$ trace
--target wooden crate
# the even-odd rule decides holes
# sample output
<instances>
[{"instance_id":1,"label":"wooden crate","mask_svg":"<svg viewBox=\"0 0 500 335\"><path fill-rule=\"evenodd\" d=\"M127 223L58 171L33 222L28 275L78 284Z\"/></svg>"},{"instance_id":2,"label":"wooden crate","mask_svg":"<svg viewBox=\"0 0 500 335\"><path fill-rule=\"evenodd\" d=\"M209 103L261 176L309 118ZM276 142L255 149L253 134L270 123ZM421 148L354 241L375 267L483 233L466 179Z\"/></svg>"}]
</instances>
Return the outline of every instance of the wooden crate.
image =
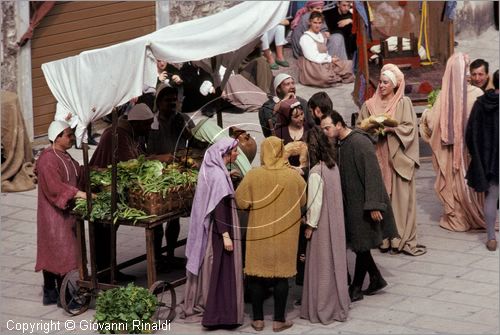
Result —
<instances>
[{"instance_id":1,"label":"wooden crate","mask_svg":"<svg viewBox=\"0 0 500 335\"><path fill-rule=\"evenodd\" d=\"M194 194L194 189L183 187L178 187L176 189L166 193L164 197L162 193L155 193L143 194L140 189L134 189L130 190L128 196L129 202L129 206L135 208L142 210L149 215L163 215L176 210L184 208L185 209L191 209L192 201Z\"/></svg>"},{"instance_id":2,"label":"wooden crate","mask_svg":"<svg viewBox=\"0 0 500 335\"><path fill-rule=\"evenodd\" d=\"M410 38L411 50L403 50L403 46L402 37L398 37L398 42L397 51L389 52L388 44L385 40L381 42L381 58L380 67L386 64L391 63L397 65L401 68L420 68L420 58L418 52L418 42L413 33L411 33Z\"/></svg>"}]
</instances>

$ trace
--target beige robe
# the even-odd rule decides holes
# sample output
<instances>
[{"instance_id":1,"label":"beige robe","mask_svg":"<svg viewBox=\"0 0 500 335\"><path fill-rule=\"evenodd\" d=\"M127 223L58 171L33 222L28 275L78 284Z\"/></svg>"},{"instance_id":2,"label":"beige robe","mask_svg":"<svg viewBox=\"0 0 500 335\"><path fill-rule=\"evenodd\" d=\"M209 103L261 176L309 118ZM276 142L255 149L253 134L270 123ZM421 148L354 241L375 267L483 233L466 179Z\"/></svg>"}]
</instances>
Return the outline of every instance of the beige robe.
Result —
<instances>
[{"instance_id":1,"label":"beige robe","mask_svg":"<svg viewBox=\"0 0 500 335\"><path fill-rule=\"evenodd\" d=\"M302 56L300 56L297 62L297 66L299 69L299 82L304 85L308 86L323 87L330 87L338 83L350 83L354 81L354 77L352 71L352 61L348 60L339 60L321 63L315 62ZM324 37L322 42L317 40L313 33L309 32L306 32L301 39L304 38L309 38L313 40L319 53L327 55L327 46L326 44L328 38Z\"/></svg>"},{"instance_id":2,"label":"beige robe","mask_svg":"<svg viewBox=\"0 0 500 335\"><path fill-rule=\"evenodd\" d=\"M458 170L453 168L453 145L443 145L441 141L440 118L440 112L437 107L440 106L441 93L439 94L433 108L425 110L421 119L421 136L430 144L433 154L432 158L434 169L436 172L436 179L434 187L438 197L443 205L444 212L440 220L440 226L446 229L454 231L467 231L471 229L478 229L486 227L483 209L484 197L484 193L478 193L468 186L465 179L465 175L469 164L469 155L466 145L464 144L461 151L462 155L460 159L461 163ZM464 119L464 125L466 125L473 105L477 98L484 94L480 89L471 85L467 85L467 104Z\"/></svg>"},{"instance_id":3,"label":"beige robe","mask_svg":"<svg viewBox=\"0 0 500 335\"><path fill-rule=\"evenodd\" d=\"M296 264L299 230L301 218L301 207L306 204L306 184L302 177L294 170L287 166L283 157L284 147L281 140L272 135L263 141L261 149L261 161L264 166L252 170L246 174L236 191L235 196L237 206L241 209L249 210L249 217L246 235L246 252L244 273L248 275L266 278L287 278L292 277L297 273Z\"/></svg>"},{"instance_id":4,"label":"beige robe","mask_svg":"<svg viewBox=\"0 0 500 335\"><path fill-rule=\"evenodd\" d=\"M386 185L388 193L390 197L398 233L401 238L396 238L390 241L391 247L415 256L426 253L425 247L417 244L416 199L416 193L415 176L416 170L419 166L419 152L417 118L412 105L410 98L404 97L398 102L393 118L398 121L398 126L394 128L394 133L389 133L384 137L379 137L379 141L378 148L383 148L381 141L387 141L389 153L389 162L379 162L383 171L382 164L388 164L390 167L391 178L387 179L391 181L390 186ZM362 120L370 116L370 114L365 103L361 109L357 124L359 125ZM384 247L390 247L386 241Z\"/></svg>"}]
</instances>

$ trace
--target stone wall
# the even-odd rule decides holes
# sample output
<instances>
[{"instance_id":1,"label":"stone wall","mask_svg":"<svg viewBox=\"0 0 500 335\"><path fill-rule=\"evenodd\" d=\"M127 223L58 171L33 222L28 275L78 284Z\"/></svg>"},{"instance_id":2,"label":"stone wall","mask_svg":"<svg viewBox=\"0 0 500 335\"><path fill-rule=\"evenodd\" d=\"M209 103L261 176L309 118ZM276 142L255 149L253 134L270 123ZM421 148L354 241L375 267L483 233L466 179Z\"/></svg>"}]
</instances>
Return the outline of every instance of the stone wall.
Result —
<instances>
[{"instance_id":1,"label":"stone wall","mask_svg":"<svg viewBox=\"0 0 500 335\"><path fill-rule=\"evenodd\" d=\"M1 27L2 34L1 36L2 40L1 51L1 89L13 92L17 92L17 60L18 48L16 44L17 39L16 22L16 8L15 1L1 1L2 14Z\"/></svg>"},{"instance_id":2,"label":"stone wall","mask_svg":"<svg viewBox=\"0 0 500 335\"><path fill-rule=\"evenodd\" d=\"M456 10L455 27L455 34L461 36L462 38L467 37L474 37L479 35L490 27L494 25L494 18L493 1L469 1L458 1Z\"/></svg>"},{"instance_id":3,"label":"stone wall","mask_svg":"<svg viewBox=\"0 0 500 335\"><path fill-rule=\"evenodd\" d=\"M241 1L212 1L204 0L198 1L194 1L170 0L169 2L170 16L170 24L173 24L185 21L192 20L214 14L229 8L239 3Z\"/></svg>"}]
</instances>

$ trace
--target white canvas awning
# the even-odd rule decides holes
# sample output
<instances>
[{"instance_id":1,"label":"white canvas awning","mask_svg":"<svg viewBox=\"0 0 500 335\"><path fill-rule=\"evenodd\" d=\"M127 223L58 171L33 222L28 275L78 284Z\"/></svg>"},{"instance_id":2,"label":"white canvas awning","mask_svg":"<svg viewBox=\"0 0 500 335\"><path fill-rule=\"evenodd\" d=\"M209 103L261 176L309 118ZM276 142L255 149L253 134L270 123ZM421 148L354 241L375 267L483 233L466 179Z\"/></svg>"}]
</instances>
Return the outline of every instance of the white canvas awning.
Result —
<instances>
[{"instance_id":1,"label":"white canvas awning","mask_svg":"<svg viewBox=\"0 0 500 335\"><path fill-rule=\"evenodd\" d=\"M147 35L108 47L83 52L78 55L43 64L42 69L51 92L63 109L73 112L79 118L76 133L77 141L87 141L85 130L89 123L102 117L111 112L113 108L127 102L132 98L141 95L144 84L155 87L156 83L156 67L155 58L174 63L204 59L236 50L250 43L270 29L279 24L286 15L289 5L289 1L246 1L225 11L206 17L169 26Z\"/></svg>"}]
</instances>

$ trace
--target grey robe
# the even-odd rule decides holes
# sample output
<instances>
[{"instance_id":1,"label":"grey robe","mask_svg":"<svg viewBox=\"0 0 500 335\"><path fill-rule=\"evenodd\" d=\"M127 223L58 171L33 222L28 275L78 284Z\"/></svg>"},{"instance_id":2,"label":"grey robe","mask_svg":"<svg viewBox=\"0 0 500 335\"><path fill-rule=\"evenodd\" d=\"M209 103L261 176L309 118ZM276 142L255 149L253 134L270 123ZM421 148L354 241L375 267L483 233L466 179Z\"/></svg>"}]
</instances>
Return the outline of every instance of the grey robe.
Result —
<instances>
[{"instance_id":1,"label":"grey robe","mask_svg":"<svg viewBox=\"0 0 500 335\"><path fill-rule=\"evenodd\" d=\"M398 236L390 201L385 188L372 141L368 134L359 130L354 130L345 138L339 142L338 155L344 205L346 236L347 246L355 252L360 251L366 251L379 246L384 238L392 238ZM369 212L374 210L381 211L384 219L379 223L373 221Z\"/></svg>"}]
</instances>

